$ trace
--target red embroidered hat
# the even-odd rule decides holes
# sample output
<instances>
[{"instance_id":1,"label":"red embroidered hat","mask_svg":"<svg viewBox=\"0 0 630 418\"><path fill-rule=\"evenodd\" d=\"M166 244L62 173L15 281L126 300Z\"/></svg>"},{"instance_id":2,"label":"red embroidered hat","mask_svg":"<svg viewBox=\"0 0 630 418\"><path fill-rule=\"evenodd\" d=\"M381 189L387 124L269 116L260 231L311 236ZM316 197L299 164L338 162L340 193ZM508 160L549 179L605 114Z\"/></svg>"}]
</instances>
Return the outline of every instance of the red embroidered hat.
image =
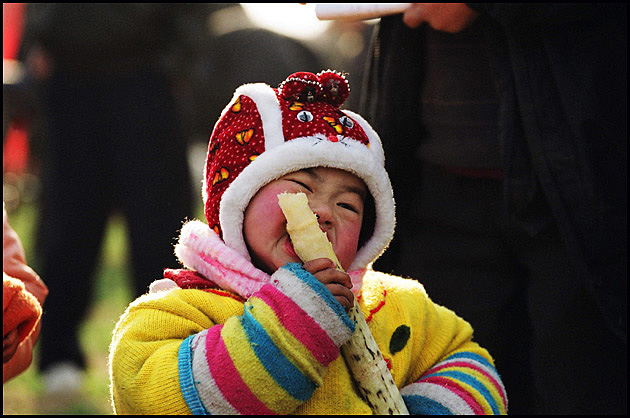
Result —
<instances>
[{"instance_id":1,"label":"red embroidered hat","mask_svg":"<svg viewBox=\"0 0 630 418\"><path fill-rule=\"evenodd\" d=\"M249 255L242 233L244 212L250 200L259 189L271 181L291 172L310 167L328 167L346 170L356 175L364 181L374 198L376 217L373 235L359 250L350 269L363 268L376 259L386 248L394 233L394 203L391 185L384 167L384 155L379 137L365 120L354 112L339 109L350 93L350 87L344 76L335 71L327 70L316 74L301 72L291 74L276 90L263 83L245 84L237 89L232 100L222 113L211 134L204 176L203 194L206 218L210 227L231 247L249 259Z\"/></svg>"}]
</instances>

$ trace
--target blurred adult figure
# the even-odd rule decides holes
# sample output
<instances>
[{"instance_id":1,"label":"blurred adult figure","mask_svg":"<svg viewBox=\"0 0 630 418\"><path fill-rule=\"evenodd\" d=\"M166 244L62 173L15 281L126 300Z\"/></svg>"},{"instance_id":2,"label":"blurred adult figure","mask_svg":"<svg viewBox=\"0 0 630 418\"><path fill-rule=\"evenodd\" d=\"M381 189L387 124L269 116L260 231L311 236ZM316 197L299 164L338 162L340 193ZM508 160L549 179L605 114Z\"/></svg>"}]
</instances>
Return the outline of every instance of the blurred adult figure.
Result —
<instances>
[{"instance_id":1,"label":"blurred adult figure","mask_svg":"<svg viewBox=\"0 0 630 418\"><path fill-rule=\"evenodd\" d=\"M322 56L314 51L306 42L261 27L249 17L241 4L235 3L211 4L212 12L207 20L208 37L203 50L203 65L199 66L195 76L197 87L192 93L191 126L195 131L195 138L202 144L204 164L207 149L208 133L231 98L236 87L245 83L256 82L263 82L275 87L284 80L287 74L299 71L318 72L325 66Z\"/></svg>"},{"instance_id":2,"label":"blurred adult figure","mask_svg":"<svg viewBox=\"0 0 630 418\"><path fill-rule=\"evenodd\" d=\"M42 188L40 226L38 236L39 272L47 279L50 295L44 308L40 365L50 391L76 388L81 370L86 366L77 333L91 301L96 263L108 219L115 210L124 215L130 238L130 259L133 273L132 290L135 295L146 292L151 278L161 277L163 266L177 263L172 251L172 240L184 219L193 216L191 183L188 170L186 137L180 118L177 94L186 81L188 65L192 66L205 32L206 9L203 4L50 3L28 5L26 14L25 45L30 74L42 82L47 127L41 172Z\"/></svg>"},{"instance_id":3,"label":"blurred adult figure","mask_svg":"<svg viewBox=\"0 0 630 418\"><path fill-rule=\"evenodd\" d=\"M380 21L371 58L363 112L382 136L397 201L401 229L379 269L420 278L435 301L450 306L473 324L476 339L493 354L509 394L511 413L580 414L627 412L627 10L625 4L434 4L415 4L403 15L386 17Z\"/></svg>"}]
</instances>

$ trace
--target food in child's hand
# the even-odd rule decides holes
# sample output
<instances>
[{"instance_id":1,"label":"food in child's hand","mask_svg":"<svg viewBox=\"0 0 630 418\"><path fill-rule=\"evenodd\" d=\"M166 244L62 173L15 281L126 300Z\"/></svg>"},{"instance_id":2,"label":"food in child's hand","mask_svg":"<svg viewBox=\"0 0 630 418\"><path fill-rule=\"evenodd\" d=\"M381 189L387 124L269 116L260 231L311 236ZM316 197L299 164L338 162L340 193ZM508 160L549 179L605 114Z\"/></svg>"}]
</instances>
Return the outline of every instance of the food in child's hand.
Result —
<instances>
[{"instance_id":1,"label":"food in child's hand","mask_svg":"<svg viewBox=\"0 0 630 418\"><path fill-rule=\"evenodd\" d=\"M350 319L356 323L356 330L348 342L342 346L341 350L347 365L351 371L362 397L368 402L375 414L409 414L406 406L394 382L390 372L374 339L355 298L354 304L348 313ZM303 193L283 193L278 195L279 204L287 220L287 229L297 255L304 263L319 258L328 258L337 264L338 268L342 269L329 240L320 228L316 217L308 205L307 196Z\"/></svg>"}]
</instances>

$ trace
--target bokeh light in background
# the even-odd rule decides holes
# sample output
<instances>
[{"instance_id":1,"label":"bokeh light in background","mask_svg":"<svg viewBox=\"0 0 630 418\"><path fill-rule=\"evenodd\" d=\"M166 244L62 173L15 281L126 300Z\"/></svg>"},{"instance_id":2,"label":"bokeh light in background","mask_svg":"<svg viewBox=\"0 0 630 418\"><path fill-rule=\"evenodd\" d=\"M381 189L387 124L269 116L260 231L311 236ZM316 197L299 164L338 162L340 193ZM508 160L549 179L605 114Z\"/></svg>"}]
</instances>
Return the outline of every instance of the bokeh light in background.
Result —
<instances>
[{"instance_id":1,"label":"bokeh light in background","mask_svg":"<svg viewBox=\"0 0 630 418\"><path fill-rule=\"evenodd\" d=\"M369 45L369 40L372 28L380 19L362 20L318 20L315 11L316 3L240 3L246 16L254 25L299 40L325 59L329 68L337 68L346 72L350 70L351 75L350 80L357 92L361 81L365 54ZM346 104L353 104L356 109L359 96L356 92Z\"/></svg>"},{"instance_id":2,"label":"bokeh light in background","mask_svg":"<svg viewBox=\"0 0 630 418\"><path fill-rule=\"evenodd\" d=\"M318 20L315 14L315 3L302 4L296 3L240 3L250 19L261 27L292 37L305 40L312 40L323 34L327 30L331 23L330 21L322 21Z\"/></svg>"}]
</instances>

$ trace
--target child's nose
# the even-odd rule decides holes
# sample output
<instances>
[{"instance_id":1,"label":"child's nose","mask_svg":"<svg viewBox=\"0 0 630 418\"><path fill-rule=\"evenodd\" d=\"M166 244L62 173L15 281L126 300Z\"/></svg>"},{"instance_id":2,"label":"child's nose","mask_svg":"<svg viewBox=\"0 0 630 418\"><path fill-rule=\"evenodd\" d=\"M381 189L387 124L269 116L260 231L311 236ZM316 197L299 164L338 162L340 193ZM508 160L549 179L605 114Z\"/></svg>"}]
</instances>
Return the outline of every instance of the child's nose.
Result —
<instances>
[{"instance_id":1,"label":"child's nose","mask_svg":"<svg viewBox=\"0 0 630 418\"><path fill-rule=\"evenodd\" d=\"M319 202L312 202L314 203L309 202L309 206L310 205L318 220L318 222L322 228L332 225L332 212L331 208L327 205L323 203Z\"/></svg>"}]
</instances>

